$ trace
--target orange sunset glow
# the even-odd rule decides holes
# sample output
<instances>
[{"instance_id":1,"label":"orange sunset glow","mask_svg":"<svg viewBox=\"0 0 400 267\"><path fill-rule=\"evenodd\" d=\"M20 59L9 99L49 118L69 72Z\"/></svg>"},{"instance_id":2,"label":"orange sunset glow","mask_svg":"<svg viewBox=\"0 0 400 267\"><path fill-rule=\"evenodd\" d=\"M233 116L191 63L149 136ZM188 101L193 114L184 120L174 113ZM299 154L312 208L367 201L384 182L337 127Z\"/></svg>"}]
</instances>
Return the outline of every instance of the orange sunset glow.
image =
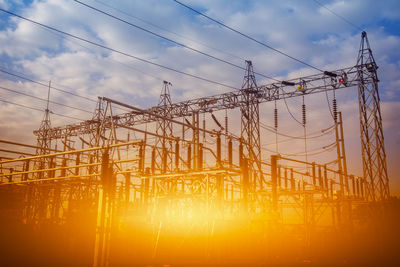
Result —
<instances>
[{"instance_id":1,"label":"orange sunset glow","mask_svg":"<svg viewBox=\"0 0 400 267\"><path fill-rule=\"evenodd\" d=\"M318 0L296 2L288 1L203 1L153 0L149 1L51 0L19 1L0 0L0 219L0 266L135 266L152 267L193 266L396 266L400 263L400 229L400 187L398 158L400 149L400 92L400 53L400 5L394 2Z\"/></svg>"}]
</instances>

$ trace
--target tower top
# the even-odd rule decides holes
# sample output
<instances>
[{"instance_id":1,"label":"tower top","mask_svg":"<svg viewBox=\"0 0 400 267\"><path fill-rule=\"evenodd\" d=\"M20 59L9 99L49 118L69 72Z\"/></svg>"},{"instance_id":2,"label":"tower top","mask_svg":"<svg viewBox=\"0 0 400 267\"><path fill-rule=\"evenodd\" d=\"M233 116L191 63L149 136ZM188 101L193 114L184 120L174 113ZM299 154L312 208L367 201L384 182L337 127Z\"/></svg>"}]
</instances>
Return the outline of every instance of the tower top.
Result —
<instances>
[{"instance_id":1,"label":"tower top","mask_svg":"<svg viewBox=\"0 0 400 267\"><path fill-rule=\"evenodd\" d=\"M246 65L246 69L244 78L243 83L241 88L244 89L250 89L257 90L257 85L253 69L252 62L253 61L247 60L245 61Z\"/></svg>"},{"instance_id":2,"label":"tower top","mask_svg":"<svg viewBox=\"0 0 400 267\"><path fill-rule=\"evenodd\" d=\"M170 95L169 86L173 86L172 85L171 83L167 81L163 81L163 85L160 96L158 104L158 106L167 106L172 104L171 98Z\"/></svg>"},{"instance_id":3,"label":"tower top","mask_svg":"<svg viewBox=\"0 0 400 267\"><path fill-rule=\"evenodd\" d=\"M364 30L361 34L361 40L358 57L357 61L357 65L361 66L365 64L367 64L369 69L373 68L375 69L379 68L377 66L371 50L367 35L367 34Z\"/></svg>"}]
</instances>

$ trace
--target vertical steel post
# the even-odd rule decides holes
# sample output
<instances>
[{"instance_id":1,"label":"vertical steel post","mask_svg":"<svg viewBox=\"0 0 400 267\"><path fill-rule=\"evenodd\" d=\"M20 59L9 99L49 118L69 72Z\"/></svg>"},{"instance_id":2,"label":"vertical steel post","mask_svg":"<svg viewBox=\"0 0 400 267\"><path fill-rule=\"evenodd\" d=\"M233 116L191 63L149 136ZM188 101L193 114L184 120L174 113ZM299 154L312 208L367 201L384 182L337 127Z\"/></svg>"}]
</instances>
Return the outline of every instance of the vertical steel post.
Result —
<instances>
[{"instance_id":1,"label":"vertical steel post","mask_svg":"<svg viewBox=\"0 0 400 267\"><path fill-rule=\"evenodd\" d=\"M248 162L247 158L243 158L242 160L242 164L241 168L242 172L242 182L243 190L242 207L244 212L247 213L248 211L248 202L249 184L249 175Z\"/></svg>"},{"instance_id":2,"label":"vertical steel post","mask_svg":"<svg viewBox=\"0 0 400 267\"><path fill-rule=\"evenodd\" d=\"M187 165L189 172L192 168L192 152L191 145L189 142L187 149Z\"/></svg>"},{"instance_id":3,"label":"vertical steel post","mask_svg":"<svg viewBox=\"0 0 400 267\"><path fill-rule=\"evenodd\" d=\"M278 164L277 161L277 156L275 155L271 155L271 176L272 194L272 205L274 210L276 211L277 209L278 198L277 191L277 178L278 180L277 173Z\"/></svg>"},{"instance_id":4,"label":"vertical steel post","mask_svg":"<svg viewBox=\"0 0 400 267\"><path fill-rule=\"evenodd\" d=\"M219 133L217 135L217 140L216 144L217 148L217 154L216 152L217 160L216 158L217 163L217 167L221 167L222 166L221 159L221 137Z\"/></svg>"},{"instance_id":5,"label":"vertical steel post","mask_svg":"<svg viewBox=\"0 0 400 267\"><path fill-rule=\"evenodd\" d=\"M180 149L179 140L177 140L175 144L175 170L177 171L179 170L180 156Z\"/></svg>"},{"instance_id":6,"label":"vertical steel post","mask_svg":"<svg viewBox=\"0 0 400 267\"><path fill-rule=\"evenodd\" d=\"M290 170L290 174L291 178L290 176L291 182L291 190L294 191L296 190L296 188L293 169L292 167Z\"/></svg>"},{"instance_id":7,"label":"vertical steel post","mask_svg":"<svg viewBox=\"0 0 400 267\"><path fill-rule=\"evenodd\" d=\"M228 159L229 167L231 168L233 164L233 150L232 139L229 139L228 144Z\"/></svg>"}]
</instances>

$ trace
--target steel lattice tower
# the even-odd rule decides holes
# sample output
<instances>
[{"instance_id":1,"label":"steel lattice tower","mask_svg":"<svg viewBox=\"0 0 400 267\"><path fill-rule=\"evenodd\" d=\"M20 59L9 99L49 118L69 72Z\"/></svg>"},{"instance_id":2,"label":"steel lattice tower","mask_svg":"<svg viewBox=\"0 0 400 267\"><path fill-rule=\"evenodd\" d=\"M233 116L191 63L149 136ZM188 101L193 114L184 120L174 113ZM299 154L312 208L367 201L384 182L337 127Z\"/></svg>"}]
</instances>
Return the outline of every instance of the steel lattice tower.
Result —
<instances>
[{"instance_id":1,"label":"steel lattice tower","mask_svg":"<svg viewBox=\"0 0 400 267\"><path fill-rule=\"evenodd\" d=\"M29 222L34 222L41 219L46 218L47 208L47 200L49 197L49 190L46 188L41 188L33 186L27 190L26 199L27 204L24 209L24 213L26 217ZM52 139L50 134L51 126L49 105L50 91L51 87L51 83L49 82L47 101L44 116L39 128L37 138L37 142L36 155L45 155L51 153L51 141ZM39 170L52 168L55 163L52 158L41 158L34 161L33 168ZM53 176L53 172L46 171L42 172L35 173L34 177L37 179L51 178Z\"/></svg>"},{"instance_id":2,"label":"steel lattice tower","mask_svg":"<svg viewBox=\"0 0 400 267\"><path fill-rule=\"evenodd\" d=\"M50 116L50 112L48 108L46 108L45 113L38 132L40 132L40 133L37 137L37 147L36 154L39 155L43 155L51 152L49 150L51 147L51 139L48 135L48 133L51 128Z\"/></svg>"},{"instance_id":3,"label":"steel lattice tower","mask_svg":"<svg viewBox=\"0 0 400 267\"><path fill-rule=\"evenodd\" d=\"M156 127L156 133L159 137L156 137L155 148L155 158L156 163L159 167L163 173L172 170L172 144L168 137L172 137L172 121L161 119L157 120ZM160 115L169 119L171 116L170 108L172 103L170 96L169 86L172 85L170 82L164 81L158 104L158 106L160 109Z\"/></svg>"},{"instance_id":4,"label":"steel lattice tower","mask_svg":"<svg viewBox=\"0 0 400 267\"><path fill-rule=\"evenodd\" d=\"M251 176L254 170L258 169L257 163L261 160L260 132L259 117L259 107L258 94L259 92L254 73L252 63L251 61L246 61L246 71L241 89L242 101L243 104L240 106L241 116L241 137L243 141L243 157L249 158L249 168L250 174ZM256 186L256 177L252 177L253 186Z\"/></svg>"},{"instance_id":5,"label":"steel lattice tower","mask_svg":"<svg viewBox=\"0 0 400 267\"><path fill-rule=\"evenodd\" d=\"M100 98L99 97L96 107L95 111L92 117L93 122L94 121L96 125L94 126L95 130L92 134L90 134L90 141L91 146L97 146L102 145L100 141L104 135L105 131L104 132L104 127L102 127L102 121L105 115L104 103L102 99ZM103 142L104 144L104 139Z\"/></svg>"},{"instance_id":6,"label":"steel lattice tower","mask_svg":"<svg viewBox=\"0 0 400 267\"><path fill-rule=\"evenodd\" d=\"M369 198L373 200L385 200L389 198L389 183L387 171L386 155L385 151L381 112L380 107L380 100L378 87L377 66L371 51L366 32L363 31L357 63L358 89L360 120L360 128L363 166L363 175L371 184L367 193Z\"/></svg>"},{"instance_id":7,"label":"steel lattice tower","mask_svg":"<svg viewBox=\"0 0 400 267\"><path fill-rule=\"evenodd\" d=\"M49 82L48 94L47 103L45 111L44 117L39 128L37 139L37 145L36 154L39 155L43 155L51 152L49 150L51 147L51 139L49 135L49 132L51 128L50 116L49 103L50 91L51 87L51 83Z\"/></svg>"},{"instance_id":8,"label":"steel lattice tower","mask_svg":"<svg viewBox=\"0 0 400 267\"><path fill-rule=\"evenodd\" d=\"M47 103L43 119L41 123L38 131L37 140L37 144L36 155L44 155L50 153L51 145L51 137L49 133L51 129L49 102L50 95L51 83L49 82L48 94ZM35 167L37 167L41 169L50 168L52 164L51 159L43 159L39 161L35 161ZM47 175L47 173L40 173L38 178L43 178L43 175Z\"/></svg>"}]
</instances>

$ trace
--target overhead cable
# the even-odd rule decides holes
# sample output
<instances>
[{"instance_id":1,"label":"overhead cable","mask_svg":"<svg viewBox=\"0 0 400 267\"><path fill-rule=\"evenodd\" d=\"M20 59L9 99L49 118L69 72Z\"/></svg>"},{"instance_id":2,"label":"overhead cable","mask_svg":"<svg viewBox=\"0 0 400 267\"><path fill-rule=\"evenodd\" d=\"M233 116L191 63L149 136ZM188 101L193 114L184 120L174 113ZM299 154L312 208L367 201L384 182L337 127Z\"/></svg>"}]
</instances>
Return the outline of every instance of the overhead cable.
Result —
<instances>
[{"instance_id":1,"label":"overhead cable","mask_svg":"<svg viewBox=\"0 0 400 267\"><path fill-rule=\"evenodd\" d=\"M150 34L158 37L165 40L192 51L213 59L218 61L243 70L247 69L243 67L228 61L209 54L189 46L161 35L149 30L125 20L104 11L92 6L82 2L78 0L74 0L75 2L87 7L95 11L100 13L117 20L131 26ZM265 75L260 73L254 72L256 74L265 78L273 80L277 82L281 82L280 81L274 78Z\"/></svg>"},{"instance_id":2,"label":"overhead cable","mask_svg":"<svg viewBox=\"0 0 400 267\"><path fill-rule=\"evenodd\" d=\"M272 127L260 122L260 127L273 133L277 133L279 135L293 139L298 139L303 140L304 138L304 136L293 136L282 133L277 131ZM314 133L310 134L312 136L308 136L307 139L312 139L321 137L328 134L333 131L333 127L329 127L330 130L329 131L325 131L324 129L319 132ZM317 135L314 135L315 134Z\"/></svg>"},{"instance_id":3,"label":"overhead cable","mask_svg":"<svg viewBox=\"0 0 400 267\"><path fill-rule=\"evenodd\" d=\"M36 81L27 77L13 73L10 73L12 72L0 68L0 72L2 72L11 76L12 76L37 84L48 88L49 86L50 85L37 81ZM80 98L85 99L89 101L97 103L95 102L98 102L90 98L76 94L71 92L54 87L55 86L50 86L51 89L72 95Z\"/></svg>"},{"instance_id":4,"label":"overhead cable","mask_svg":"<svg viewBox=\"0 0 400 267\"><path fill-rule=\"evenodd\" d=\"M109 47L84 38L55 28L36 21L30 19L7 10L0 8L0 11L11 15L40 26L60 33L79 40L115 53L123 55L152 65L165 69L184 75L210 83L237 90L240 90L233 86L228 85L195 75L170 67L147 60L133 55L126 52Z\"/></svg>"},{"instance_id":5,"label":"overhead cable","mask_svg":"<svg viewBox=\"0 0 400 267\"><path fill-rule=\"evenodd\" d=\"M14 105L29 109L38 111L42 112L45 111L38 108L32 107L26 105L13 102L2 99L0 99L0 101L5 103ZM74 117L69 116L56 113L52 112L50 112L51 114L56 115L58 116L67 118L81 121L85 121L85 120Z\"/></svg>"},{"instance_id":6,"label":"overhead cable","mask_svg":"<svg viewBox=\"0 0 400 267\"><path fill-rule=\"evenodd\" d=\"M179 4L192 11L228 29L240 35L257 43L274 51L280 54L300 63L316 70L320 72L324 71L302 60L296 58L269 45L254 38L235 29L215 19L214 19L207 15L179 1L175 0L172 0Z\"/></svg>"},{"instance_id":7,"label":"overhead cable","mask_svg":"<svg viewBox=\"0 0 400 267\"><path fill-rule=\"evenodd\" d=\"M24 93L19 91L4 87L0 86L1 91L2 90L5 90L11 92L22 95L36 99L47 102L62 106L73 109L88 113L93 113L90 111L86 110L76 107L71 106L64 104L49 100L42 98L29 94Z\"/></svg>"},{"instance_id":8,"label":"overhead cable","mask_svg":"<svg viewBox=\"0 0 400 267\"><path fill-rule=\"evenodd\" d=\"M323 8L327 10L334 15L341 19L348 24L357 29L361 31L363 31L363 29L355 24L351 22L351 21L340 15L335 12L318 1L316 0L312 0Z\"/></svg>"},{"instance_id":9,"label":"overhead cable","mask_svg":"<svg viewBox=\"0 0 400 267\"><path fill-rule=\"evenodd\" d=\"M139 17L131 14L99 0L92 0L100 4L123 14L129 17L133 18L142 22L158 29L169 33L191 42L196 43L207 48L226 55L245 61L246 59L243 58L233 54L214 47L208 45L203 42L198 41L200 40L195 40L186 36L165 28L149 21Z\"/></svg>"}]
</instances>

